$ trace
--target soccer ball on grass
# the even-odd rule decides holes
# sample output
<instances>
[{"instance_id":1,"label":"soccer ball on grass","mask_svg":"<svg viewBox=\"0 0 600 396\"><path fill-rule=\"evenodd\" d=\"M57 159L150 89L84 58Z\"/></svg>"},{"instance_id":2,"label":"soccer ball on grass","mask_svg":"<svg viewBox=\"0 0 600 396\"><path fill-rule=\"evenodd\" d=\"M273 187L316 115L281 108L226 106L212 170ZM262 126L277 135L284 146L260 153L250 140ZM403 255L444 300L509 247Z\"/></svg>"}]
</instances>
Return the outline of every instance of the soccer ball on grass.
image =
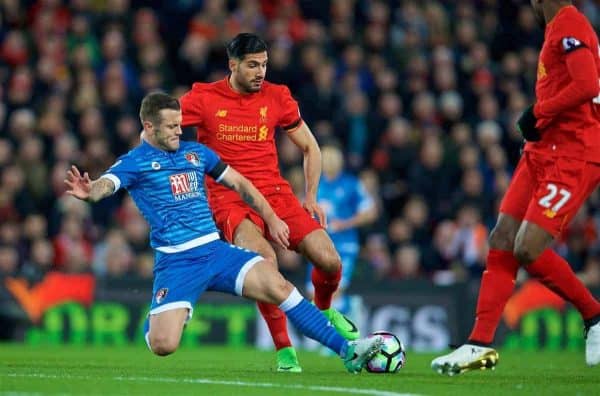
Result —
<instances>
[{"instance_id":1,"label":"soccer ball on grass","mask_svg":"<svg viewBox=\"0 0 600 396\"><path fill-rule=\"evenodd\" d=\"M365 367L368 372L375 373L396 373L405 365L406 355L404 347L401 341L392 333L384 331L378 331L370 334L368 337L378 336L383 336L384 343L380 352L370 359Z\"/></svg>"}]
</instances>

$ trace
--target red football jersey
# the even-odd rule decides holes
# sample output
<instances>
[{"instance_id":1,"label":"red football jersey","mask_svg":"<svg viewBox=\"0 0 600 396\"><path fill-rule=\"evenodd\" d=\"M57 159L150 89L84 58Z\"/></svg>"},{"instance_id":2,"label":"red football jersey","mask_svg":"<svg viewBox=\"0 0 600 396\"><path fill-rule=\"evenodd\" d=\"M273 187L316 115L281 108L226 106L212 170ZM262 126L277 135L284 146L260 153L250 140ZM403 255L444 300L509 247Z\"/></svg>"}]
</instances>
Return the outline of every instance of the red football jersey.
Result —
<instances>
[{"instance_id":1,"label":"red football jersey","mask_svg":"<svg viewBox=\"0 0 600 396\"><path fill-rule=\"evenodd\" d=\"M554 98L572 82L566 63L566 59L571 53L584 47L591 50L595 65L591 66L592 70L597 70L600 74L600 65L598 37L586 17L573 6L564 6L545 28L545 40L541 51L538 65L536 87L536 97L538 103ZM538 127L542 124L542 139L538 142L528 142L524 150L539 152L544 154L564 156L596 162L600 162L600 96L580 105L564 109L558 115L546 119L538 117ZM597 87L593 88L600 94L600 84L596 81Z\"/></svg>"},{"instance_id":2,"label":"red football jersey","mask_svg":"<svg viewBox=\"0 0 600 396\"><path fill-rule=\"evenodd\" d=\"M182 126L197 126L197 140L212 149L226 162L247 178L260 190L266 187L288 183L280 175L275 140L275 131L278 126L289 132L296 130L302 123L297 103L286 86L271 83L264 81L259 92L248 94L241 94L233 90L227 78L213 83L194 83L191 89L180 100L183 117ZM208 178L209 199L217 194L224 195L232 191ZM235 192L231 199L240 199Z\"/></svg>"}]
</instances>

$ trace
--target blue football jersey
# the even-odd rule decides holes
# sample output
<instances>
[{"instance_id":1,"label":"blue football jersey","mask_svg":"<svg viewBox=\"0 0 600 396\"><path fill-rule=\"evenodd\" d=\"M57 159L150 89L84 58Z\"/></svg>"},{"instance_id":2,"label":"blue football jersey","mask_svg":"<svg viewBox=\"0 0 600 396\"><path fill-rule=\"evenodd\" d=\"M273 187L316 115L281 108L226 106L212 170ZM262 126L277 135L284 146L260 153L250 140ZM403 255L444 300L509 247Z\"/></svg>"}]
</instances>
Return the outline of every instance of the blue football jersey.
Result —
<instances>
[{"instance_id":1,"label":"blue football jersey","mask_svg":"<svg viewBox=\"0 0 600 396\"><path fill-rule=\"evenodd\" d=\"M101 177L107 177L115 183L115 191L121 188L126 188L139 209L151 227L150 243L153 248L178 245L209 234L218 232L207 200L204 183L204 176L213 170L220 160L216 153L200 143L181 141L179 149L173 152L161 150L143 141L140 145L119 158ZM223 176L227 170L223 170L217 179Z\"/></svg>"},{"instance_id":2,"label":"blue football jersey","mask_svg":"<svg viewBox=\"0 0 600 396\"><path fill-rule=\"evenodd\" d=\"M317 197L318 202L325 211L329 222L333 220L346 220L353 217L357 214L370 208L374 205L373 201L358 178L348 173L343 173L333 180L328 180L321 176ZM351 253L358 252L359 247L358 232L356 228L352 228L337 232L328 231L329 234L337 249L341 253Z\"/></svg>"}]
</instances>

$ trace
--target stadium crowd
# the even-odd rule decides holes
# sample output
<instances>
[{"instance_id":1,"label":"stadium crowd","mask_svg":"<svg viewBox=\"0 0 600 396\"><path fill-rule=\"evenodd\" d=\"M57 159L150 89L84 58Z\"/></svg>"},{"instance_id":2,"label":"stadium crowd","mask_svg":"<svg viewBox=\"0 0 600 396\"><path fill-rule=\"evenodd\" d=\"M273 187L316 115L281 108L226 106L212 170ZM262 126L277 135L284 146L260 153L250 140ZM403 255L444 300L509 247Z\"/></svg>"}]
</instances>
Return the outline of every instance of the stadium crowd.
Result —
<instances>
[{"instance_id":1,"label":"stadium crowd","mask_svg":"<svg viewBox=\"0 0 600 396\"><path fill-rule=\"evenodd\" d=\"M227 76L226 42L239 32L252 30L269 41L268 81L287 84L299 103L303 118L321 143L335 141L343 146L347 167L359 176L376 201L380 214L376 223L362 230L362 253L355 280L406 279L426 278L443 285L481 275L486 251L486 239L520 153L521 138L515 128L515 120L533 99L538 52L544 38L527 1L507 0L387 0L238 0L154 1L118 0L0 0L0 274L40 279L50 268L72 273L92 272L101 277L152 277L153 256L147 241L148 226L126 194L118 194L92 207L64 194L65 172L73 162L95 179L121 155L139 143L139 104L143 95L157 88L179 96L196 81L214 81ZM600 196L596 192L555 247L590 285L600 285ZM287 138L278 139L281 170L300 196L303 189L302 154ZM302 279L303 265L295 254L281 254L281 267ZM600 8L593 0L574 2L600 28Z\"/></svg>"}]
</instances>

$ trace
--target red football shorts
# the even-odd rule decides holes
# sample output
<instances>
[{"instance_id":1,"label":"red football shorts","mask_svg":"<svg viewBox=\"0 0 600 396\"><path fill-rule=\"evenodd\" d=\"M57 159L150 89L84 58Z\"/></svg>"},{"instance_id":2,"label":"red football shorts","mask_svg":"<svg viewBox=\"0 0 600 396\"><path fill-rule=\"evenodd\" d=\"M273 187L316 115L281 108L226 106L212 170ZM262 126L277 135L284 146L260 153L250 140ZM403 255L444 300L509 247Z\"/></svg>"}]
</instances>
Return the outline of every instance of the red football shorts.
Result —
<instances>
[{"instance_id":1,"label":"red football shorts","mask_svg":"<svg viewBox=\"0 0 600 396\"><path fill-rule=\"evenodd\" d=\"M520 220L524 220L534 223L556 237L560 235L564 228L575 215L581 206L594 190L600 181L600 164L570 158L539 154L534 152L524 152L519 162L507 191L501 203L499 211Z\"/></svg>"},{"instance_id":2,"label":"red football shorts","mask_svg":"<svg viewBox=\"0 0 600 396\"><path fill-rule=\"evenodd\" d=\"M319 224L300 203L288 185L281 185L261 189L261 191L275 212L288 226L290 230L290 249L295 250L301 241L312 231L323 228ZM222 231L226 240L233 243L233 237L236 229L243 219L248 219L258 226L268 240L272 240L267 227L260 216L236 195L228 195L210 201L217 227Z\"/></svg>"}]
</instances>

